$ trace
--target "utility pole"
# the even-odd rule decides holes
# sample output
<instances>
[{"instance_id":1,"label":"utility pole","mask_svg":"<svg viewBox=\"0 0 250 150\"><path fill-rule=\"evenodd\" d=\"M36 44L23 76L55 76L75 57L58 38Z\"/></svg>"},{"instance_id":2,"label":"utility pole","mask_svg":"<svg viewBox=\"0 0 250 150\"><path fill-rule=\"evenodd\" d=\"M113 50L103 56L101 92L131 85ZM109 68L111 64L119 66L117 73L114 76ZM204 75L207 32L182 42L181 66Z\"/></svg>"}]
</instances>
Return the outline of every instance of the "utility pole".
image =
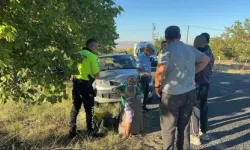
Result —
<instances>
[{"instance_id":1,"label":"utility pole","mask_svg":"<svg viewBox=\"0 0 250 150\"><path fill-rule=\"evenodd\" d=\"M157 37L156 32L156 27L154 23L153 24L152 36L153 44L154 42L155 41Z\"/></svg>"},{"instance_id":2,"label":"utility pole","mask_svg":"<svg viewBox=\"0 0 250 150\"><path fill-rule=\"evenodd\" d=\"M188 44L189 32L189 26L188 24L187 31L186 44Z\"/></svg>"}]
</instances>

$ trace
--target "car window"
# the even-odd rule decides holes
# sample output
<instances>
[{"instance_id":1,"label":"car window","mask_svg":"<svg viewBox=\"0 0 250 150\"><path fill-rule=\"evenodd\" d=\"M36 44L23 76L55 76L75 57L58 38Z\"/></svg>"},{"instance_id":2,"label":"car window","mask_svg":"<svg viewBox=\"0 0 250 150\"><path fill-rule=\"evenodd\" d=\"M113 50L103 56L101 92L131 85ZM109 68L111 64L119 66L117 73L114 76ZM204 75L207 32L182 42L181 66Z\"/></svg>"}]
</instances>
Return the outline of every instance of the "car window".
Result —
<instances>
[{"instance_id":1,"label":"car window","mask_svg":"<svg viewBox=\"0 0 250 150\"><path fill-rule=\"evenodd\" d=\"M122 69L136 69L136 63L133 57L129 55L114 55L112 56L105 56L99 57L98 61L100 69L100 70L104 71L105 70Z\"/></svg>"}]
</instances>

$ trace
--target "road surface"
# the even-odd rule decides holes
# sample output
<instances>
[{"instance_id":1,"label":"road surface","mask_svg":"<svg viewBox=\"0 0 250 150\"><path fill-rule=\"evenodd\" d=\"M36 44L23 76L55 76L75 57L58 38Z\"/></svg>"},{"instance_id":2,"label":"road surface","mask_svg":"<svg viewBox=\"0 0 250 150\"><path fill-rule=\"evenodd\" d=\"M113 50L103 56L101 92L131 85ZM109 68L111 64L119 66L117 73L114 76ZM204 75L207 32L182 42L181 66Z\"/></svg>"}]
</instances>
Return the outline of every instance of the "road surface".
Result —
<instances>
[{"instance_id":1,"label":"road surface","mask_svg":"<svg viewBox=\"0 0 250 150\"><path fill-rule=\"evenodd\" d=\"M192 149L209 149L213 150L218 149L250 149L250 75L240 75L217 72L213 72L212 79L208 104L209 106L209 132L208 132L212 139L208 142L203 142L203 145L199 146L192 146ZM146 119L147 119L147 123L146 127L147 133L145 137L145 142L146 147L156 149L160 149L162 145L162 142L160 138L159 113L157 107L156 101L154 104L148 106L152 108L152 111L148 113ZM151 118L149 121L147 118Z\"/></svg>"}]
</instances>

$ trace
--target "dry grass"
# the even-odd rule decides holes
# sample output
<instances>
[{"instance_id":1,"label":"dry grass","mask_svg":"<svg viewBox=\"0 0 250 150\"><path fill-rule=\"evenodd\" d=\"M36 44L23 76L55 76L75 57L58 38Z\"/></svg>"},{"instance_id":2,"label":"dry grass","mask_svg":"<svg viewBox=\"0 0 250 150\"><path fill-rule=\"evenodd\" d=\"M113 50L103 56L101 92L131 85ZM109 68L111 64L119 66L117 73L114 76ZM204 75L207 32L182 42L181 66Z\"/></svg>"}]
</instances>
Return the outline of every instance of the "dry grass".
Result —
<instances>
[{"instance_id":1,"label":"dry grass","mask_svg":"<svg viewBox=\"0 0 250 150\"><path fill-rule=\"evenodd\" d=\"M13 149L13 148L20 149L144 149L149 147L144 143L144 137L140 136L135 136L125 142L121 142L120 136L112 131L109 131L105 137L98 139L87 139L85 129L86 131L85 121L80 116L78 122L78 126L80 130L76 138L72 140L67 138L67 133L69 129L68 124L70 112L71 105L71 101L66 100L61 103L54 104L30 105L25 104L21 103L9 102L4 105L0 105L0 126L1 124L0 133L0 149L6 147Z\"/></svg>"},{"instance_id":2,"label":"dry grass","mask_svg":"<svg viewBox=\"0 0 250 150\"><path fill-rule=\"evenodd\" d=\"M30 105L22 103L18 103L10 101L8 103L0 105L0 149L7 147L11 149L15 148L18 149L85 149L143 149L143 137L139 141L138 137L133 137L125 142L121 143L120 140L120 136L112 131L109 131L107 136L99 139L88 139L86 136L86 128L85 119L79 116L78 121L79 134L72 140L68 139L67 135L69 128L69 120L70 112L72 104L71 100L64 100L63 102L54 104ZM117 108L120 106L112 105L113 108ZM80 116L84 112L82 107ZM104 106L109 109L103 110L106 111L111 108ZM67 91L70 93L70 90Z\"/></svg>"},{"instance_id":3,"label":"dry grass","mask_svg":"<svg viewBox=\"0 0 250 150\"><path fill-rule=\"evenodd\" d=\"M221 61L221 63L220 63L217 61L216 61L213 69L217 71L228 72L226 73L241 74L250 74L250 64L246 63L238 63L231 61Z\"/></svg>"},{"instance_id":4,"label":"dry grass","mask_svg":"<svg viewBox=\"0 0 250 150\"><path fill-rule=\"evenodd\" d=\"M63 101L62 103L52 104L33 105L33 106L21 103L9 102L6 104L0 106L0 126L1 124L0 133L0 146L13 146L17 148L26 149L24 148L30 149L53 148L51 149L60 148L67 148L96 149L117 149L124 148L128 146L131 148L130 145L122 145L117 143L120 139L118 135L110 131L106 137L100 139L94 140L88 139L85 135L85 121L80 116L78 121L81 132L79 134L75 139L71 140L67 139L67 133L69 129L68 124L71 105L71 101ZM141 147L136 147L139 149Z\"/></svg>"}]
</instances>

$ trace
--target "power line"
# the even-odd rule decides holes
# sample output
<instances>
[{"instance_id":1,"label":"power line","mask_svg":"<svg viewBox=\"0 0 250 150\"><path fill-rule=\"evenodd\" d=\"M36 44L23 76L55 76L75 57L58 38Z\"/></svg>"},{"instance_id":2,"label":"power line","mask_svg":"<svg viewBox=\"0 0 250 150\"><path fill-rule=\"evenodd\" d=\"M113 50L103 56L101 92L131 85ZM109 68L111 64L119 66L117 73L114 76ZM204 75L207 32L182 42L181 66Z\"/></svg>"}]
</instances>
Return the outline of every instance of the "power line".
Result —
<instances>
[{"instance_id":1,"label":"power line","mask_svg":"<svg viewBox=\"0 0 250 150\"><path fill-rule=\"evenodd\" d=\"M125 32L136 31L140 31L153 30L151 29L137 29L135 30L130 30L118 31L121 32Z\"/></svg>"},{"instance_id":2,"label":"power line","mask_svg":"<svg viewBox=\"0 0 250 150\"><path fill-rule=\"evenodd\" d=\"M189 26L191 27L205 29L212 30L223 31L227 31L223 29L218 29L205 27L195 26Z\"/></svg>"},{"instance_id":3,"label":"power line","mask_svg":"<svg viewBox=\"0 0 250 150\"><path fill-rule=\"evenodd\" d=\"M188 27L189 26L189 28L197 28L210 30L225 31L227 30L221 29L212 28L197 26L189 25L182 25L178 27ZM123 32L138 31L144 31L151 30L152 32L152 29L137 29L133 30L129 30L120 31L118 32ZM167 29L165 28L157 28L160 29Z\"/></svg>"},{"instance_id":4,"label":"power line","mask_svg":"<svg viewBox=\"0 0 250 150\"><path fill-rule=\"evenodd\" d=\"M156 31L156 27L154 23L153 24L152 36L152 40L155 41L157 38L158 40L159 33L157 36Z\"/></svg>"}]
</instances>

